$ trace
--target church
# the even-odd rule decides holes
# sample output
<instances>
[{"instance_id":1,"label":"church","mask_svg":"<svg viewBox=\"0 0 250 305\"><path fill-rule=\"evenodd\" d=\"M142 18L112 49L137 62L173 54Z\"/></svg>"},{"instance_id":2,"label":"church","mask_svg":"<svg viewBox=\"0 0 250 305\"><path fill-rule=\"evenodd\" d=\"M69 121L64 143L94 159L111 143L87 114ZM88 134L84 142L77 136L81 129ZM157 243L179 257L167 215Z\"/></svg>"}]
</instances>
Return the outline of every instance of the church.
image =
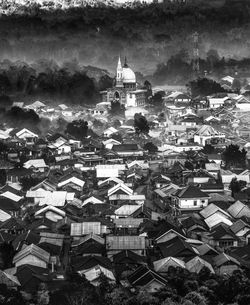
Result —
<instances>
[{"instance_id":1,"label":"church","mask_svg":"<svg viewBox=\"0 0 250 305\"><path fill-rule=\"evenodd\" d=\"M147 89L139 89L136 81L136 77L134 72L128 65L126 57L123 67L119 56L116 72L115 85L111 88L109 88L105 91L100 92L102 96L102 102L106 102L110 103L115 101L118 102L126 108L131 107L143 107L146 101Z\"/></svg>"}]
</instances>

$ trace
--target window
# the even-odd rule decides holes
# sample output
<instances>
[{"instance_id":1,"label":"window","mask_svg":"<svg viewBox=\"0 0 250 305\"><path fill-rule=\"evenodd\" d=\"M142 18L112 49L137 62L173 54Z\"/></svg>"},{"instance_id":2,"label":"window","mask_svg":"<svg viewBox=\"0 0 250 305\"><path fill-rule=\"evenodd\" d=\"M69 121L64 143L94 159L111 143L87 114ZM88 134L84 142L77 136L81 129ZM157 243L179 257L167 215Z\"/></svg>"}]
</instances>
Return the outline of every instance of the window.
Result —
<instances>
[{"instance_id":1,"label":"window","mask_svg":"<svg viewBox=\"0 0 250 305\"><path fill-rule=\"evenodd\" d=\"M205 203L205 200L201 200L201 203Z\"/></svg>"},{"instance_id":2,"label":"window","mask_svg":"<svg viewBox=\"0 0 250 305\"><path fill-rule=\"evenodd\" d=\"M194 200L194 206L197 206L197 200Z\"/></svg>"}]
</instances>

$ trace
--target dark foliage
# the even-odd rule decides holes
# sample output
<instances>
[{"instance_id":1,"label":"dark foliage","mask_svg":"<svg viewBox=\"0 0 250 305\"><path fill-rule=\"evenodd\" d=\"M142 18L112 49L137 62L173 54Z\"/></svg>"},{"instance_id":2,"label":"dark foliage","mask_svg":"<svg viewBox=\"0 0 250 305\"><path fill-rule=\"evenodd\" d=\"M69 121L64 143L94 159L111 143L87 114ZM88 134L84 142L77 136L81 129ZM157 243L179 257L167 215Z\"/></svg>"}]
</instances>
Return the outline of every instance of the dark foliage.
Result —
<instances>
[{"instance_id":1,"label":"dark foliage","mask_svg":"<svg viewBox=\"0 0 250 305\"><path fill-rule=\"evenodd\" d=\"M233 166L237 166L244 167L245 165L246 159L246 155L247 153L245 149L240 150L239 146L237 145L229 144L231 145L227 146L225 150L222 154L223 161L225 162L225 166L228 168Z\"/></svg>"},{"instance_id":2,"label":"dark foliage","mask_svg":"<svg viewBox=\"0 0 250 305\"><path fill-rule=\"evenodd\" d=\"M148 121L147 120L142 114L136 113L134 116L134 126L137 133L146 133L146 134L148 133L150 128L149 127Z\"/></svg>"},{"instance_id":3,"label":"dark foliage","mask_svg":"<svg viewBox=\"0 0 250 305\"><path fill-rule=\"evenodd\" d=\"M68 124L65 132L70 135L74 137L79 140L81 140L84 138L88 135L88 122L83 120L77 120L69 123Z\"/></svg>"},{"instance_id":4,"label":"dark foliage","mask_svg":"<svg viewBox=\"0 0 250 305\"><path fill-rule=\"evenodd\" d=\"M41 182L41 179L32 177L22 177L21 179L20 177L20 182L24 191L26 191L30 189L32 187L36 185Z\"/></svg>"},{"instance_id":5,"label":"dark foliage","mask_svg":"<svg viewBox=\"0 0 250 305\"><path fill-rule=\"evenodd\" d=\"M225 89L218 83L210 79L204 78L199 78L199 79L192 81L188 84L189 87L191 91L191 93L193 97L200 96L205 96L212 95L212 94L225 92Z\"/></svg>"}]
</instances>

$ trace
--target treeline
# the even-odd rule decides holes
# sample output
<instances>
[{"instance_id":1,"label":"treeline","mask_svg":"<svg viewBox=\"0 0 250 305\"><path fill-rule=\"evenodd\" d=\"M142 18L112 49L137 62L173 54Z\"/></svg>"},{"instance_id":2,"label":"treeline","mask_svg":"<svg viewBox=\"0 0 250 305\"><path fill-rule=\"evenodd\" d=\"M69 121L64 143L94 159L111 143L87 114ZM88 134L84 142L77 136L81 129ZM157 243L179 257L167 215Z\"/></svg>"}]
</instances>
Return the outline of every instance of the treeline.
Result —
<instances>
[{"instance_id":1,"label":"treeline","mask_svg":"<svg viewBox=\"0 0 250 305\"><path fill-rule=\"evenodd\" d=\"M132 63L135 70L148 74L154 70L157 64L166 62L172 56L185 47L191 55L193 44L192 33L198 31L201 38L200 46L202 59L210 47L217 49L220 55L228 56L228 49L233 56L240 58L250 56L248 45L250 34L249 18L250 16L249 1L227 1L222 7L215 8L211 7L205 9L203 5L196 7L190 5L175 9L155 4L131 7L115 8L108 6L73 8L66 10L42 10L36 5L24 8L20 8L21 12L16 11L16 15L0 16L0 41L1 45L0 57L12 60L21 59L32 61L42 58L54 59L61 63L66 60L75 58L82 64L89 64L114 70L118 54L127 55L130 64Z\"/></svg>"},{"instance_id":2,"label":"treeline","mask_svg":"<svg viewBox=\"0 0 250 305\"><path fill-rule=\"evenodd\" d=\"M244 80L241 85L245 85L248 83L246 79L250 76L250 58L236 59L231 58L227 59L224 57L220 57L217 51L212 49L207 52L205 59L199 59L200 74L201 78L207 75L218 79L226 75L230 75L232 76L239 77ZM153 74L151 81L156 84L163 83L167 82L173 84L186 84L187 81L193 79L196 75L193 70L193 60L185 49L183 49L173 56L165 63L158 64L156 70Z\"/></svg>"},{"instance_id":3,"label":"treeline","mask_svg":"<svg viewBox=\"0 0 250 305\"><path fill-rule=\"evenodd\" d=\"M6 95L17 96L18 102L23 95L26 100L27 97L34 98L43 98L51 100L61 100L66 102L69 104L77 104L81 105L86 104L92 104L99 101L99 91L111 86L113 81L110 77L101 70L95 69L92 74L97 77L96 78L88 76L88 70L80 66L76 63L67 63L61 67L53 61L42 60L33 64L29 65L27 63L19 62L14 63L4 60L6 61L0 63L0 91L2 95Z\"/></svg>"},{"instance_id":4,"label":"treeline","mask_svg":"<svg viewBox=\"0 0 250 305\"><path fill-rule=\"evenodd\" d=\"M29 301L24 300L25 295L20 294L19 289L17 291L8 289L2 284L0 292L1 304L30 305L28 304L47 305L123 305L249 305L250 300L249 287L250 283L249 278L243 271L236 271L230 276L218 276L210 273L207 268L203 268L199 274L191 273L183 269L171 267L165 275L167 282L166 286L155 292L150 293L147 289L143 288L131 290L118 284L110 284L102 273L100 277L100 286L92 286L84 277L72 271L66 273L66 281L59 289L53 292L49 291L48 287L45 283L41 283L36 295Z\"/></svg>"}]
</instances>

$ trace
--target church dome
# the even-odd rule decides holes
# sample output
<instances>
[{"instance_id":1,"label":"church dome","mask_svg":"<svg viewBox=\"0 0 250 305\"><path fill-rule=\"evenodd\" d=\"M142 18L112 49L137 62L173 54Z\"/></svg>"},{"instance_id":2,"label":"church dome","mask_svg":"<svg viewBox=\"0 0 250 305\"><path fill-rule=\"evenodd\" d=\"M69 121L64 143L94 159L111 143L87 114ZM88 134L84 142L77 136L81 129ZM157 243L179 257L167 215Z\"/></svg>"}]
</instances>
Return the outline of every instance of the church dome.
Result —
<instances>
[{"instance_id":1,"label":"church dome","mask_svg":"<svg viewBox=\"0 0 250 305\"><path fill-rule=\"evenodd\" d=\"M136 78L135 74L132 70L131 68L127 67L123 67L123 83L136 83Z\"/></svg>"}]
</instances>

